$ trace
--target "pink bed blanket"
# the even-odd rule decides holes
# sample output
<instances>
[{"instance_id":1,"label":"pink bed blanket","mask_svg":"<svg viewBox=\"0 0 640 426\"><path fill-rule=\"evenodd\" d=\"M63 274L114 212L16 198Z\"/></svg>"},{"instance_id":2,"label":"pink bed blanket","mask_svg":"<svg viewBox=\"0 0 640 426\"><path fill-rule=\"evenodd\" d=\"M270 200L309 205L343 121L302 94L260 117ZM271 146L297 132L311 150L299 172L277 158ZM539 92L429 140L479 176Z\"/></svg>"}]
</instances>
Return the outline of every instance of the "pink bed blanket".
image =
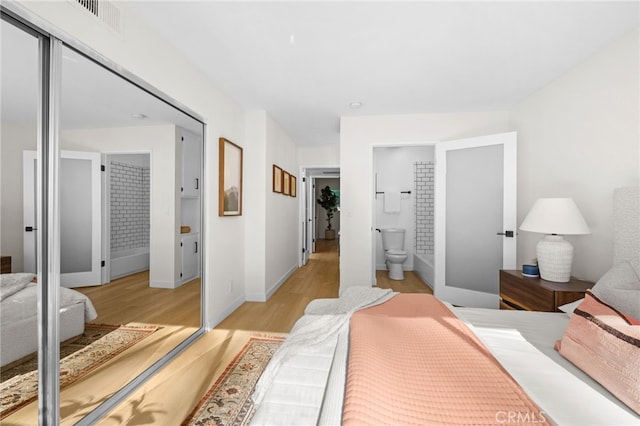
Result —
<instances>
[{"instance_id":1,"label":"pink bed blanket","mask_svg":"<svg viewBox=\"0 0 640 426\"><path fill-rule=\"evenodd\" d=\"M549 424L550 421L470 330L445 305L429 294L400 294L383 304L357 312L351 317L346 391L343 412L343 424L393 424L414 425L437 424L473 425L494 424Z\"/></svg>"}]
</instances>

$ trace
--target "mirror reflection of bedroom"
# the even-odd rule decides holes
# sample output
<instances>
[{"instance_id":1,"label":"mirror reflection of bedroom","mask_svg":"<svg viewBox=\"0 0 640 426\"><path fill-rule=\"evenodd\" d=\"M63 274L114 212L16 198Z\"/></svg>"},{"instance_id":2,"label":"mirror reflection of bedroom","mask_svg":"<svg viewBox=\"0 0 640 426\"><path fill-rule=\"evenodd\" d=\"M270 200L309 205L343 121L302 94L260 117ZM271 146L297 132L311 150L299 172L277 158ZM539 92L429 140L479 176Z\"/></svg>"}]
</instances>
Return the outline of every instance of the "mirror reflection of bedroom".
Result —
<instances>
[{"instance_id":1,"label":"mirror reflection of bedroom","mask_svg":"<svg viewBox=\"0 0 640 426\"><path fill-rule=\"evenodd\" d=\"M60 122L59 200L60 204L60 364L61 378L60 417L76 422L201 327L201 189L203 124L65 45L62 55ZM6 405L3 399L2 417L19 410L19 419L32 424L38 419L37 378L38 321L37 310L39 269L37 216L40 195L37 127L38 75L38 38L2 20L2 187L1 247L2 261L2 387L19 390L20 398ZM32 392L23 392L26 385L32 386ZM12 291L5 291L10 280Z\"/></svg>"}]
</instances>

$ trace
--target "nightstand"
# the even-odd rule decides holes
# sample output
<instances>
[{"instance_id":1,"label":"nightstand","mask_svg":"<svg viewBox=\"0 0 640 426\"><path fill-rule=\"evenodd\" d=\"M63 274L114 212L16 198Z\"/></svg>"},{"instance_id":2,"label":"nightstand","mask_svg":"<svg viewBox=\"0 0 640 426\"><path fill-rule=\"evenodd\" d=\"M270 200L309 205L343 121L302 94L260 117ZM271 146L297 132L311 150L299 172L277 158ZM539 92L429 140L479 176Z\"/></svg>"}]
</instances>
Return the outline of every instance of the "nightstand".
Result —
<instances>
[{"instance_id":1,"label":"nightstand","mask_svg":"<svg viewBox=\"0 0 640 426\"><path fill-rule=\"evenodd\" d=\"M11 267L12 265L11 260L11 256L0 256L0 273L4 274L9 273L11 273Z\"/></svg>"},{"instance_id":2,"label":"nightstand","mask_svg":"<svg viewBox=\"0 0 640 426\"><path fill-rule=\"evenodd\" d=\"M558 311L558 307L577 300L583 298L587 289L593 287L594 283L573 278L567 283L560 283L547 281L537 277L525 277L520 270L500 270L500 309L538 311L553 312Z\"/></svg>"}]
</instances>

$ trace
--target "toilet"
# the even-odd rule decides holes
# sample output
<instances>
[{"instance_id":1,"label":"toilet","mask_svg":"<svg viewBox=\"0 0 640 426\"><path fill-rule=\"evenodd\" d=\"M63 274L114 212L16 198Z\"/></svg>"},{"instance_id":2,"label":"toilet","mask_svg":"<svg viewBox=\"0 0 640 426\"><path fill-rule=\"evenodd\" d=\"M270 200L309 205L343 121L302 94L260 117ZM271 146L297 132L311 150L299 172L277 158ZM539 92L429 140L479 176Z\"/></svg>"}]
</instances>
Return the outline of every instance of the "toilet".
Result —
<instances>
[{"instance_id":1,"label":"toilet","mask_svg":"<svg viewBox=\"0 0 640 426\"><path fill-rule=\"evenodd\" d=\"M404 244L405 230L401 228L388 228L386 229L381 229L382 239L382 243L390 279L397 280L404 280L403 265L407 258L407 253L404 249Z\"/></svg>"}]
</instances>

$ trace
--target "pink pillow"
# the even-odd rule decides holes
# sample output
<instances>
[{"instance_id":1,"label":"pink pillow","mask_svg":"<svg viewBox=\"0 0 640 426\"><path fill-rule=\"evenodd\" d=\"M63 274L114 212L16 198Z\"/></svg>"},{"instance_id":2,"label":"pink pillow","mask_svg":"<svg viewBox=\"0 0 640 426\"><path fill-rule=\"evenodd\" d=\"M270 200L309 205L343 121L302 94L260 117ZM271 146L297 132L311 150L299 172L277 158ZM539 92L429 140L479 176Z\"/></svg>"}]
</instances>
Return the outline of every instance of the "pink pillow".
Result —
<instances>
[{"instance_id":1,"label":"pink pillow","mask_svg":"<svg viewBox=\"0 0 640 426\"><path fill-rule=\"evenodd\" d=\"M640 414L640 323L634 318L619 312L596 297L588 290L584 302L575 309L563 336L556 344L556 349L566 358L603 386L638 414Z\"/></svg>"}]
</instances>

